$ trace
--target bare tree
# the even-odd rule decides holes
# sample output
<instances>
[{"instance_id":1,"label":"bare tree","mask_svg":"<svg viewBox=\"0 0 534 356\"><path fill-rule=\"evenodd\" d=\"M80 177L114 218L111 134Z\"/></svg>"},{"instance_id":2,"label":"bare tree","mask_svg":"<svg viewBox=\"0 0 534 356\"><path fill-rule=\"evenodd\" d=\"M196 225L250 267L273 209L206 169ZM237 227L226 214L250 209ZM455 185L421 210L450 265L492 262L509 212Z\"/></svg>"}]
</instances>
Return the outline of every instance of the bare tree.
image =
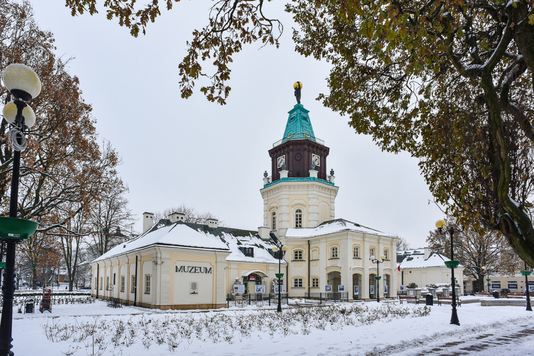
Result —
<instances>
[{"instance_id":1,"label":"bare tree","mask_svg":"<svg viewBox=\"0 0 534 356\"><path fill-rule=\"evenodd\" d=\"M184 221L190 223L203 224L207 224L207 219L217 219L219 227L220 226L224 226L224 221L220 220L213 214L210 212L199 213L193 208L183 204L179 206L166 209L161 213L156 213L155 216L156 220L167 218L170 214L175 213L181 213L185 215Z\"/></svg>"}]
</instances>

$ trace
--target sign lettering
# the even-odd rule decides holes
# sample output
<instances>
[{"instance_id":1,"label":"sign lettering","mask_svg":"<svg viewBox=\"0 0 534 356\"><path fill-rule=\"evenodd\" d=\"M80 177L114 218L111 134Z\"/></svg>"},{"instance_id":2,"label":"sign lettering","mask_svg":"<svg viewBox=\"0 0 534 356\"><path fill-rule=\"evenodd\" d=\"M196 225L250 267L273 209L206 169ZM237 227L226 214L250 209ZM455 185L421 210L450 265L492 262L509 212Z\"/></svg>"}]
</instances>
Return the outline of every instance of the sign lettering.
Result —
<instances>
[{"instance_id":1,"label":"sign lettering","mask_svg":"<svg viewBox=\"0 0 534 356\"><path fill-rule=\"evenodd\" d=\"M188 273L195 273L208 274L212 274L212 267L207 268L209 267L189 266L185 266L181 265L183 266L175 266L175 272Z\"/></svg>"}]
</instances>

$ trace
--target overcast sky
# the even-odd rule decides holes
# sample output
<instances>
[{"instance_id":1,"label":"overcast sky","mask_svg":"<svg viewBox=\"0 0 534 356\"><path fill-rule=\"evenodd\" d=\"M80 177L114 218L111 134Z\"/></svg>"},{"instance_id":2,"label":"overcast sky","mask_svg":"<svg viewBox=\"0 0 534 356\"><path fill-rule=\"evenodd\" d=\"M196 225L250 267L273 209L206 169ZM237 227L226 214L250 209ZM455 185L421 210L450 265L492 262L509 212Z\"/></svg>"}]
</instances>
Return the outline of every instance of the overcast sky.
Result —
<instances>
[{"instance_id":1,"label":"overcast sky","mask_svg":"<svg viewBox=\"0 0 534 356\"><path fill-rule=\"evenodd\" d=\"M267 152L283 135L289 111L296 103L293 93L293 82L303 82L302 104L308 109L315 134L330 147L327 170L334 169L339 192L336 201L336 218L344 218L407 239L412 248L423 247L428 233L443 215L435 205L429 202L432 198L417 167L417 161L406 154L396 155L380 151L367 136L358 135L347 125L348 119L322 106L315 98L327 90L325 79L329 72L329 64L295 54L291 40L292 20L282 12L282 3L267 3L267 14L282 18L285 28L280 49L252 44L235 57L232 67L231 94L226 106L210 103L198 91L188 100L180 99L178 65L186 52L185 42L191 39L192 30L206 25L211 0L177 3L172 11L163 13L147 30L147 35L134 38L114 21L106 21L104 10L95 16L85 15L72 18L64 0L33 1L35 16L41 28L54 33L58 57L73 58L69 65L69 72L79 77L85 101L92 105L100 137L110 141L122 158L120 174L128 186L130 207L137 219L133 229L141 232L143 211L158 212L185 204L200 212L210 211L229 227L255 229L263 224L263 202L259 191L263 186L263 171L270 171L270 158Z\"/></svg>"}]
</instances>

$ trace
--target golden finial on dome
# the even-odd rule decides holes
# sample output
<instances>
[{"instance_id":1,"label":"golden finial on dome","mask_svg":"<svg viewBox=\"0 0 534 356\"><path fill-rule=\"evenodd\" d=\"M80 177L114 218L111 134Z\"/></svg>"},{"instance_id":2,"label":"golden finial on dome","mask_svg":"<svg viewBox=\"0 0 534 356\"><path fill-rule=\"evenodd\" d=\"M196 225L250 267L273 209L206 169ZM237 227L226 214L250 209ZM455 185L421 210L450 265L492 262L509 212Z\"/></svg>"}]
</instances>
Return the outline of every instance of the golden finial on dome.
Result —
<instances>
[{"instance_id":1,"label":"golden finial on dome","mask_svg":"<svg viewBox=\"0 0 534 356\"><path fill-rule=\"evenodd\" d=\"M296 81L294 85L295 92L295 96L297 100L297 103L300 104L301 92L301 90L303 86L301 82L300 81Z\"/></svg>"}]
</instances>

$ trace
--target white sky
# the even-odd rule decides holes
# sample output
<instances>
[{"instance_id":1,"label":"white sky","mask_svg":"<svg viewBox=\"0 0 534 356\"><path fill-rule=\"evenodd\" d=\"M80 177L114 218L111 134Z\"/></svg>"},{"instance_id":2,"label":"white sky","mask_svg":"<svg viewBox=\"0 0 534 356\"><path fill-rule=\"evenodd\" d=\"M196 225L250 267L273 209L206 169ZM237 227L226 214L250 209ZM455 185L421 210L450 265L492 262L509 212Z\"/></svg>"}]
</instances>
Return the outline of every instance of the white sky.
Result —
<instances>
[{"instance_id":1,"label":"white sky","mask_svg":"<svg viewBox=\"0 0 534 356\"><path fill-rule=\"evenodd\" d=\"M291 40L291 19L281 11L282 3L267 3L267 14L283 18L285 28L280 49L253 44L234 57L230 97L226 106L209 103L199 91L189 100L180 99L178 65L185 54L185 41L192 39L191 31L207 24L209 1L195 1L177 3L171 12L163 11L162 16L149 26L147 35L133 38L127 29L119 27L115 20L107 21L103 10L96 16L84 15L73 19L65 5L65 0L33 1L35 17L41 28L53 32L56 39L57 57L74 58L69 65L70 74L79 76L84 99L93 106L98 131L102 139L110 140L122 158L120 175L129 187L130 209L138 216L133 230L142 231L141 215L146 211L155 212L185 204L200 212L210 211L230 227L254 229L263 224L263 204L260 192L264 170L270 171L270 159L267 152L283 135L288 114L296 102L292 86L296 80L303 82L302 103L309 111L315 134L330 147L327 170L334 169L339 192L336 201L336 217L343 218L389 233L405 237L413 248L424 246L427 234L443 216L437 207L429 203L431 196L417 167L417 161L406 154L397 155L381 152L369 137L358 135L347 125L348 119L323 107L315 98L327 89L325 79L329 72L329 64L295 54Z\"/></svg>"}]
</instances>

